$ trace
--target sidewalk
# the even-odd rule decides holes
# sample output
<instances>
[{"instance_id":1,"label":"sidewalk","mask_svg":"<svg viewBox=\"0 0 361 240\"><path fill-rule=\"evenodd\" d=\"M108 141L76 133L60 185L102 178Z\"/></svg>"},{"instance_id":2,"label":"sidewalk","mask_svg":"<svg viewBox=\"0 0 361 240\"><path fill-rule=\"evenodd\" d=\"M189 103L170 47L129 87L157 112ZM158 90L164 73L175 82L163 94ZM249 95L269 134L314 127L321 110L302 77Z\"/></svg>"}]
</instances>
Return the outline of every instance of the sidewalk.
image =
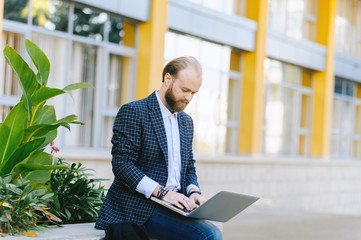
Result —
<instances>
[{"instance_id":1,"label":"sidewalk","mask_svg":"<svg viewBox=\"0 0 361 240\"><path fill-rule=\"evenodd\" d=\"M239 214L228 222L223 224L223 234L224 240L311 240L357 240L361 239L361 216L339 215L316 213L312 213L293 211L250 208Z\"/></svg>"}]
</instances>

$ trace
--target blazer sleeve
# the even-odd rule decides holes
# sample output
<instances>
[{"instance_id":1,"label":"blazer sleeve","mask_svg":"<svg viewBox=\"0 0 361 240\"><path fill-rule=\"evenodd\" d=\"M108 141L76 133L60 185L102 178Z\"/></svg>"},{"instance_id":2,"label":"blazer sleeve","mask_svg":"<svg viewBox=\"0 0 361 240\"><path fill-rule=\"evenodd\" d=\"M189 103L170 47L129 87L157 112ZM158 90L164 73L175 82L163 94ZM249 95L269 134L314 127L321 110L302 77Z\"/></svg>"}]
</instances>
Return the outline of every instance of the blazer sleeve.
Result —
<instances>
[{"instance_id":1,"label":"blazer sleeve","mask_svg":"<svg viewBox=\"0 0 361 240\"><path fill-rule=\"evenodd\" d=\"M193 154L193 141L194 131L193 122L191 118L191 117L188 116L187 123L187 136L188 144L187 142L188 148L188 155L187 153L188 158L186 170L186 182L185 187L190 186L188 185L193 184L196 185L199 189L199 184L198 184L196 172L195 161Z\"/></svg>"},{"instance_id":2,"label":"blazer sleeve","mask_svg":"<svg viewBox=\"0 0 361 240\"><path fill-rule=\"evenodd\" d=\"M138 169L135 165L137 161L141 144L141 132L142 130L140 114L134 107L129 104L125 104L120 109L114 122L112 142L113 143L112 152L112 169L116 179L130 191L135 191L138 184L145 175L143 172Z\"/></svg>"}]
</instances>

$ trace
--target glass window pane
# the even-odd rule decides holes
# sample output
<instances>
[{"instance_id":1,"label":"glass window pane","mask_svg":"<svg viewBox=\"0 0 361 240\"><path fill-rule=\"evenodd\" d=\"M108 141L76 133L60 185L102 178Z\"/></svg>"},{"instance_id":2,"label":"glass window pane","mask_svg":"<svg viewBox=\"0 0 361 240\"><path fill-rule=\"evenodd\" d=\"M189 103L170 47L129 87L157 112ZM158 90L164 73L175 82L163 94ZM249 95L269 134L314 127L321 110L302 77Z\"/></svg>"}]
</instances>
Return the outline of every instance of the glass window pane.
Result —
<instances>
[{"instance_id":1,"label":"glass window pane","mask_svg":"<svg viewBox=\"0 0 361 240\"><path fill-rule=\"evenodd\" d=\"M343 132L345 132L345 131L349 133L353 132L352 129L352 106L351 102L347 101L347 102L345 101L342 106L342 116L341 127Z\"/></svg>"},{"instance_id":2,"label":"glass window pane","mask_svg":"<svg viewBox=\"0 0 361 240\"><path fill-rule=\"evenodd\" d=\"M355 84L353 82L349 81L345 81L344 84L344 92L345 90L344 94L347 96L354 96L354 94Z\"/></svg>"},{"instance_id":3,"label":"glass window pane","mask_svg":"<svg viewBox=\"0 0 361 240\"><path fill-rule=\"evenodd\" d=\"M70 134L67 134L66 145L70 147L93 147L93 133L94 115L93 115L95 96L93 88L86 88L73 92L73 104L69 104L69 111L78 115L80 121L85 123L85 125L74 125ZM71 81L72 83L77 82L86 82L95 86L97 68L96 64L97 56L97 47L91 45L74 42L72 52L72 58Z\"/></svg>"},{"instance_id":4,"label":"glass window pane","mask_svg":"<svg viewBox=\"0 0 361 240\"><path fill-rule=\"evenodd\" d=\"M285 109L284 113L283 128L283 153L289 155L292 153L293 140L292 136L295 131L294 126L295 117L297 116L295 110L298 108L295 108L296 104L296 99L297 95L295 90L286 88L284 92L284 109Z\"/></svg>"},{"instance_id":5,"label":"glass window pane","mask_svg":"<svg viewBox=\"0 0 361 240\"><path fill-rule=\"evenodd\" d=\"M102 147L105 148L111 148L112 146L111 140L113 132L113 127L115 119L115 117L105 117L104 119L103 128L102 135L103 133Z\"/></svg>"},{"instance_id":6,"label":"glass window pane","mask_svg":"<svg viewBox=\"0 0 361 240\"><path fill-rule=\"evenodd\" d=\"M27 23L28 11L28 0L5 0L4 3L4 19L6 19L24 23Z\"/></svg>"},{"instance_id":7,"label":"glass window pane","mask_svg":"<svg viewBox=\"0 0 361 240\"><path fill-rule=\"evenodd\" d=\"M12 69L10 65L6 62L4 57L0 57L0 96L21 96L22 92L20 86L17 75ZM13 48L13 49L19 53L21 52L22 46L23 36L19 34L3 31L1 42L1 49L4 49L6 44Z\"/></svg>"},{"instance_id":8,"label":"glass window pane","mask_svg":"<svg viewBox=\"0 0 361 240\"><path fill-rule=\"evenodd\" d=\"M89 37L94 39L98 41L102 41L104 38L104 29L105 23L108 19L108 15L105 13L97 13L92 10L93 9L87 8L75 8L74 11L74 26L73 33L80 36Z\"/></svg>"},{"instance_id":9,"label":"glass window pane","mask_svg":"<svg viewBox=\"0 0 361 240\"><path fill-rule=\"evenodd\" d=\"M106 94L107 101L106 103L107 107L114 107L118 108L122 105L127 102L128 97L128 93L127 78L129 80L130 58L113 54L110 54L109 59L108 81L107 88L107 96Z\"/></svg>"},{"instance_id":10,"label":"glass window pane","mask_svg":"<svg viewBox=\"0 0 361 240\"><path fill-rule=\"evenodd\" d=\"M301 110L300 127L303 128L310 128L310 122L311 104L311 99L310 95L302 94L301 97Z\"/></svg>"},{"instance_id":11,"label":"glass window pane","mask_svg":"<svg viewBox=\"0 0 361 240\"><path fill-rule=\"evenodd\" d=\"M335 83L334 92L340 94L342 94L342 89L343 85L342 87L343 81L341 79L337 78L335 78Z\"/></svg>"},{"instance_id":12,"label":"glass window pane","mask_svg":"<svg viewBox=\"0 0 361 240\"><path fill-rule=\"evenodd\" d=\"M333 106L332 114L332 118L331 120L332 124L332 128L337 129L341 128L340 127L341 122L342 106L342 101L338 99L335 99L334 98L332 108Z\"/></svg>"},{"instance_id":13,"label":"glass window pane","mask_svg":"<svg viewBox=\"0 0 361 240\"><path fill-rule=\"evenodd\" d=\"M361 158L361 141L357 140L355 142L354 140L353 147L353 157L356 158Z\"/></svg>"},{"instance_id":14,"label":"glass window pane","mask_svg":"<svg viewBox=\"0 0 361 240\"><path fill-rule=\"evenodd\" d=\"M69 4L65 2L57 0L33 0L33 8L32 12L33 16L33 24L37 26L43 27L49 30L54 30L66 32L68 30L69 8Z\"/></svg>"},{"instance_id":15,"label":"glass window pane","mask_svg":"<svg viewBox=\"0 0 361 240\"><path fill-rule=\"evenodd\" d=\"M195 126L195 137L194 139L195 151L199 152L216 153L222 153L227 151L226 144L227 138L226 136L228 116L227 111L229 94L231 94L231 90L229 90L229 79L228 74L230 66L230 48L191 37L174 33L167 33L165 39L165 56L166 62L179 56L190 55L196 57L200 62L202 66L204 80L201 88L190 103L186 110L193 118ZM229 131L239 131L236 127Z\"/></svg>"},{"instance_id":16,"label":"glass window pane","mask_svg":"<svg viewBox=\"0 0 361 240\"><path fill-rule=\"evenodd\" d=\"M122 43L125 32L124 31L124 23L122 19L120 18L110 17L110 21L109 22L110 26L108 38L110 42L118 44L120 44Z\"/></svg>"},{"instance_id":17,"label":"glass window pane","mask_svg":"<svg viewBox=\"0 0 361 240\"><path fill-rule=\"evenodd\" d=\"M281 83L283 78L282 64L281 62L269 59L266 59L265 64L265 77L268 82L273 83Z\"/></svg>"},{"instance_id":18,"label":"glass window pane","mask_svg":"<svg viewBox=\"0 0 361 240\"><path fill-rule=\"evenodd\" d=\"M267 96L268 96L265 108L265 144L264 148L266 153L279 153L281 149L282 145L283 124L284 106L281 99L281 86L277 85L270 85L267 91Z\"/></svg>"},{"instance_id":19,"label":"glass window pane","mask_svg":"<svg viewBox=\"0 0 361 240\"><path fill-rule=\"evenodd\" d=\"M305 156L309 155L310 138L309 136L300 135L299 138L299 147L298 154L301 155Z\"/></svg>"},{"instance_id":20,"label":"glass window pane","mask_svg":"<svg viewBox=\"0 0 361 240\"><path fill-rule=\"evenodd\" d=\"M333 157L338 157L339 155L339 134L331 134L330 145L330 156Z\"/></svg>"},{"instance_id":21,"label":"glass window pane","mask_svg":"<svg viewBox=\"0 0 361 240\"><path fill-rule=\"evenodd\" d=\"M359 105L357 105L355 111L356 109L355 114L355 134L360 135L361 135L361 106Z\"/></svg>"},{"instance_id":22,"label":"glass window pane","mask_svg":"<svg viewBox=\"0 0 361 240\"><path fill-rule=\"evenodd\" d=\"M350 135L346 134L343 134L341 137L340 142L341 140L340 151L340 157L344 158L348 158L352 156L351 151L351 147L352 141L351 143Z\"/></svg>"},{"instance_id":23,"label":"glass window pane","mask_svg":"<svg viewBox=\"0 0 361 240\"><path fill-rule=\"evenodd\" d=\"M285 81L290 83L299 84L300 80L300 68L293 65L285 64Z\"/></svg>"}]
</instances>

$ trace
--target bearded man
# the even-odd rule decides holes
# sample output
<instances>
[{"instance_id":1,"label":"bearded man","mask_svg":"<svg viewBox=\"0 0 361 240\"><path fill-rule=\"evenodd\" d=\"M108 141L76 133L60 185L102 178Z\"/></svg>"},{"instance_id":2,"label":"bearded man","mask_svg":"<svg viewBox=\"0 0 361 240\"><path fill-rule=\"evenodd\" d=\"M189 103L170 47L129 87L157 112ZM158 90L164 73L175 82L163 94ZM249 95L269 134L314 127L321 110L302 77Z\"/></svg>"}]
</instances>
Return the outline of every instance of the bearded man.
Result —
<instances>
[{"instance_id":1,"label":"bearded man","mask_svg":"<svg viewBox=\"0 0 361 240\"><path fill-rule=\"evenodd\" d=\"M157 239L209 239L222 239L222 234L215 225L207 221L186 218L153 202L148 198L152 196L160 198L182 209L191 210L207 201L201 194L197 179L192 147L193 135L193 123L191 117L183 112L187 105L199 90L202 82L202 71L200 63L193 57L179 57L169 62L163 70L161 88L146 98L123 105L118 112L113 129L112 168L115 178L108 192L95 227L99 229L107 229L109 224L123 222L132 222L143 228L149 237Z\"/></svg>"}]
</instances>

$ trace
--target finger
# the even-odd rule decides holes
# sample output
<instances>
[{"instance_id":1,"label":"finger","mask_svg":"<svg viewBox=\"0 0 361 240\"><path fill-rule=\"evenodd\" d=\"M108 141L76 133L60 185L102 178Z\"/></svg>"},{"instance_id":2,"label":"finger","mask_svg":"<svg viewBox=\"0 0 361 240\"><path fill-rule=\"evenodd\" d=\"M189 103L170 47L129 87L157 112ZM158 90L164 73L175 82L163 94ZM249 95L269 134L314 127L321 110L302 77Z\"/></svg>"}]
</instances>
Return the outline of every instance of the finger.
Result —
<instances>
[{"instance_id":1,"label":"finger","mask_svg":"<svg viewBox=\"0 0 361 240\"><path fill-rule=\"evenodd\" d=\"M188 197L187 201L187 205L188 204L191 210L194 210L192 209L196 208L196 201L195 203L194 199L189 199Z\"/></svg>"},{"instance_id":2,"label":"finger","mask_svg":"<svg viewBox=\"0 0 361 240\"><path fill-rule=\"evenodd\" d=\"M180 209L184 209L184 206L177 201L176 201L172 204L175 206L179 208Z\"/></svg>"},{"instance_id":3,"label":"finger","mask_svg":"<svg viewBox=\"0 0 361 240\"><path fill-rule=\"evenodd\" d=\"M187 202L187 198L185 197L183 198L182 199L180 202L187 210L191 210L191 209L188 203Z\"/></svg>"}]
</instances>

